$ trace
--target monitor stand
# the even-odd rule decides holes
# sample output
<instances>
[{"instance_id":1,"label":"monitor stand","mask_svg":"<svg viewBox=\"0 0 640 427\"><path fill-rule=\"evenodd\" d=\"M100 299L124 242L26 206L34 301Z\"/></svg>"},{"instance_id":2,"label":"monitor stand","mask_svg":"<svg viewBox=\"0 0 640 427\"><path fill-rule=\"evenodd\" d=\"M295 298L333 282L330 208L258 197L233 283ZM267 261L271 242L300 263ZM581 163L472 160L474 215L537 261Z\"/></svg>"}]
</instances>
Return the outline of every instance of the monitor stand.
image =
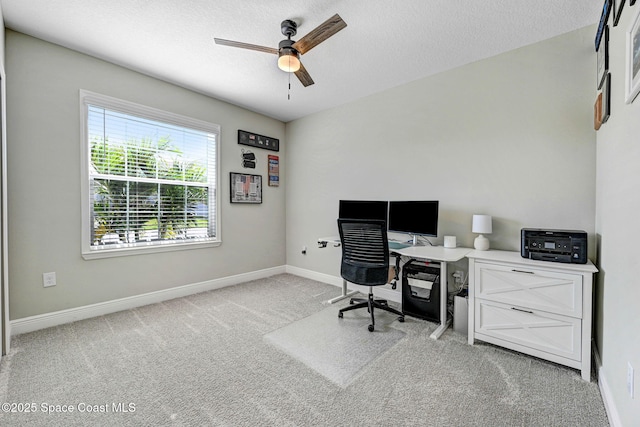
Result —
<instances>
[{"instance_id":1,"label":"monitor stand","mask_svg":"<svg viewBox=\"0 0 640 427\"><path fill-rule=\"evenodd\" d=\"M419 242L418 241L418 237L417 235L413 235L412 241L412 245L414 246L418 246Z\"/></svg>"}]
</instances>

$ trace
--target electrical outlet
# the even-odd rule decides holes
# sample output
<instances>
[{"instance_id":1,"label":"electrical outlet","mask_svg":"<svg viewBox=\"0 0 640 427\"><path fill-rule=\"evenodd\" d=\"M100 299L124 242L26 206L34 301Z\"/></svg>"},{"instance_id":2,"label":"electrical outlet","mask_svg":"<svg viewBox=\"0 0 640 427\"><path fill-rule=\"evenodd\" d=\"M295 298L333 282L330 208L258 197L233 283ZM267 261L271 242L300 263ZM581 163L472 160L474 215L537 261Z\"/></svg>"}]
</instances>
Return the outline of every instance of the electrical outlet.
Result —
<instances>
[{"instance_id":1,"label":"electrical outlet","mask_svg":"<svg viewBox=\"0 0 640 427\"><path fill-rule=\"evenodd\" d=\"M48 273L43 273L43 285L44 287L48 287L55 286L56 284L56 273L54 272L50 272Z\"/></svg>"},{"instance_id":2,"label":"electrical outlet","mask_svg":"<svg viewBox=\"0 0 640 427\"><path fill-rule=\"evenodd\" d=\"M627 389L631 398L633 399L634 397L634 370L630 362L628 362L627 381Z\"/></svg>"}]
</instances>

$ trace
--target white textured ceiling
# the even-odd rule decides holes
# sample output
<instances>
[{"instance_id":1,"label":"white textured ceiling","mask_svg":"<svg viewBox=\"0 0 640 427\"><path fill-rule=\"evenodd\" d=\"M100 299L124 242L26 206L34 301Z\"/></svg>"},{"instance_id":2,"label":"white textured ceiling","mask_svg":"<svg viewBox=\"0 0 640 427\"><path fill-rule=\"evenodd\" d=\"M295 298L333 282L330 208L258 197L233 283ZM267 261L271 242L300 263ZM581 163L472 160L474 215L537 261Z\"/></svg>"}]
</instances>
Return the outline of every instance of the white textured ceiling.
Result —
<instances>
[{"instance_id":1,"label":"white textured ceiling","mask_svg":"<svg viewBox=\"0 0 640 427\"><path fill-rule=\"evenodd\" d=\"M7 27L138 71L246 108L286 122L424 77L599 22L602 0L257 0L0 0ZM304 55L302 61L316 84L305 88L291 75L291 100L287 99L289 74L278 70L275 55L214 44L214 37L277 48L279 41L285 38L280 31L280 23L285 19L295 19L299 25L296 41L335 13L339 14L348 26Z\"/></svg>"}]
</instances>

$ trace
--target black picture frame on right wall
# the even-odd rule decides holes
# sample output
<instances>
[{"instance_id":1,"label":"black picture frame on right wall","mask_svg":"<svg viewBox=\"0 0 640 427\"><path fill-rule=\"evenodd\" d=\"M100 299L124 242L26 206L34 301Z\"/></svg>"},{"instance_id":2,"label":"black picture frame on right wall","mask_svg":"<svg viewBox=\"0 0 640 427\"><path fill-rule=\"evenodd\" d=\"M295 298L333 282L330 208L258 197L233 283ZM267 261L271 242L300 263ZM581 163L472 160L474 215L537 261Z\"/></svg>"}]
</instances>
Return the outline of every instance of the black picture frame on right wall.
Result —
<instances>
[{"instance_id":1,"label":"black picture frame on right wall","mask_svg":"<svg viewBox=\"0 0 640 427\"><path fill-rule=\"evenodd\" d=\"M608 121L611 111L611 73L606 73L605 80L602 86L602 99L601 122L604 123Z\"/></svg>"},{"instance_id":2,"label":"black picture frame on right wall","mask_svg":"<svg viewBox=\"0 0 640 427\"><path fill-rule=\"evenodd\" d=\"M625 103L630 105L640 92L640 9L636 13L626 34L626 63L625 88L626 90Z\"/></svg>"},{"instance_id":3,"label":"black picture frame on right wall","mask_svg":"<svg viewBox=\"0 0 640 427\"><path fill-rule=\"evenodd\" d=\"M612 4L612 0L605 0L603 6L602 12L595 39L595 48L596 52L599 49L600 43L602 37L610 15L611 11Z\"/></svg>"},{"instance_id":4,"label":"black picture frame on right wall","mask_svg":"<svg viewBox=\"0 0 640 427\"><path fill-rule=\"evenodd\" d=\"M608 46L609 42L609 26L605 26L604 35L601 39L600 45L597 51L597 90L601 89L605 79L606 74L609 70L609 50Z\"/></svg>"},{"instance_id":5,"label":"black picture frame on right wall","mask_svg":"<svg viewBox=\"0 0 640 427\"><path fill-rule=\"evenodd\" d=\"M614 27L618 25L626 0L613 0L613 15L614 13L613 21L613 25Z\"/></svg>"}]
</instances>

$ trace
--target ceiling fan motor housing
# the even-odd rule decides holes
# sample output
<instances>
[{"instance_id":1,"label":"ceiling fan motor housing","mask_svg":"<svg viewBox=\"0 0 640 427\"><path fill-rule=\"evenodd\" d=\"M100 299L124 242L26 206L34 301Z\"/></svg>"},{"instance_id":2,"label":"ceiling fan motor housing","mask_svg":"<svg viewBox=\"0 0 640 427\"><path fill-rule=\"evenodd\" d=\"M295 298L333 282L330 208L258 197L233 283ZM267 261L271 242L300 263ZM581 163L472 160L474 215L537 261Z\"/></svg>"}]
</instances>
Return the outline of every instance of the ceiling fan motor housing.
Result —
<instances>
[{"instance_id":1,"label":"ceiling fan motor housing","mask_svg":"<svg viewBox=\"0 0 640 427\"><path fill-rule=\"evenodd\" d=\"M281 24L281 30L282 34L290 38L291 37L296 35L297 31L297 24L295 21L291 20L284 20Z\"/></svg>"},{"instance_id":2,"label":"ceiling fan motor housing","mask_svg":"<svg viewBox=\"0 0 640 427\"><path fill-rule=\"evenodd\" d=\"M291 46L295 43L295 42L296 41L284 39L286 40L282 40L279 44L279 50L282 54L283 51L290 52L295 52L296 56L298 52L296 49Z\"/></svg>"}]
</instances>

